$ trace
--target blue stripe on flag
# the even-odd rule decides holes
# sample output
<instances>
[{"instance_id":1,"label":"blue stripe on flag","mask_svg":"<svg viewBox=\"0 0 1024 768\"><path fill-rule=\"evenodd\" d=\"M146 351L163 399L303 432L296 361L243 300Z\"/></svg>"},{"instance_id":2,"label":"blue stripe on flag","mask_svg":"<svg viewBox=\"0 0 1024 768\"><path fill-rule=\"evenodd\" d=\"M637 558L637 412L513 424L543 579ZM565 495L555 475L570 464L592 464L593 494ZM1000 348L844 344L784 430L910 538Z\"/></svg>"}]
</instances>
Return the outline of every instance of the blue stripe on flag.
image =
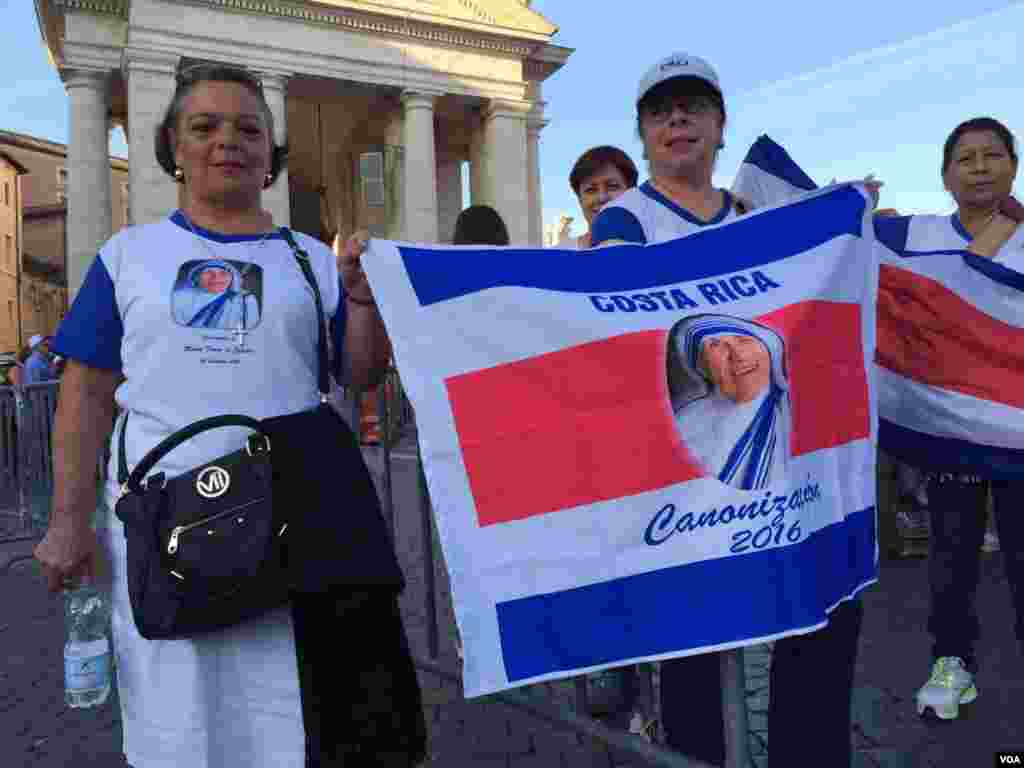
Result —
<instances>
[{"instance_id":1,"label":"blue stripe on flag","mask_svg":"<svg viewBox=\"0 0 1024 768\"><path fill-rule=\"evenodd\" d=\"M434 250L401 245L400 252L411 283L422 307L496 287L519 287L578 293L614 293L687 282L757 268L812 249L844 234L861 236L865 198L853 187L843 187L779 209L769 215L753 216L720 229L699 232L681 239L655 245L554 252L541 249L468 249ZM710 258L707 238L713 238L714 258ZM633 250L620 250L645 247L642 258Z\"/></svg>"},{"instance_id":2,"label":"blue stripe on flag","mask_svg":"<svg viewBox=\"0 0 1024 768\"><path fill-rule=\"evenodd\" d=\"M992 260L969 252L964 252L964 260L966 265L980 272L993 281L1024 292L1024 274L1011 269L1000 263Z\"/></svg>"},{"instance_id":3,"label":"blue stripe on flag","mask_svg":"<svg viewBox=\"0 0 1024 768\"><path fill-rule=\"evenodd\" d=\"M937 437L907 428L884 419L879 419L879 447L894 458L927 471L977 475L987 479L1002 480L1024 480L1024 450L977 444L954 438Z\"/></svg>"},{"instance_id":4,"label":"blue stripe on flag","mask_svg":"<svg viewBox=\"0 0 1024 768\"><path fill-rule=\"evenodd\" d=\"M795 187L810 191L818 188L810 178L793 160L784 148L766 135L762 135L754 142L743 162L756 166L767 173L783 180Z\"/></svg>"},{"instance_id":5,"label":"blue stripe on flag","mask_svg":"<svg viewBox=\"0 0 1024 768\"><path fill-rule=\"evenodd\" d=\"M968 253L961 249L956 249L952 250L916 251L909 251L905 250L900 252L896 252L896 256L907 259L914 258L940 256L948 256L963 255Z\"/></svg>"},{"instance_id":6,"label":"blue stripe on flag","mask_svg":"<svg viewBox=\"0 0 1024 768\"><path fill-rule=\"evenodd\" d=\"M817 532L800 543L704 561L553 593L499 603L496 608L505 668L510 681L626 659L706 647L812 626L824 620L825 610L876 578L875 508L871 506ZM685 546L684 542L671 539L661 546Z\"/></svg>"},{"instance_id":7,"label":"blue stripe on flag","mask_svg":"<svg viewBox=\"0 0 1024 768\"><path fill-rule=\"evenodd\" d=\"M877 215L872 218L877 241L885 246L898 255L905 256L906 246L909 235L909 226L911 217L907 216L890 217Z\"/></svg>"}]
</instances>

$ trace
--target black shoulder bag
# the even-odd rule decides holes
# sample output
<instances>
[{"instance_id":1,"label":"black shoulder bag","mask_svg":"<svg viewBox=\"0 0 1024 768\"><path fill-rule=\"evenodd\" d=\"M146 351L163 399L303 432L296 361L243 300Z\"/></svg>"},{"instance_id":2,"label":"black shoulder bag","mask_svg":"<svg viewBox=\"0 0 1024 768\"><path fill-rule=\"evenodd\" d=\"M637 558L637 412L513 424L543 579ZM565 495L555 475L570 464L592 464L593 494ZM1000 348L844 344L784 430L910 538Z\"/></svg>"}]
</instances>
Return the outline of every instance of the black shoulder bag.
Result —
<instances>
[{"instance_id":1,"label":"black shoulder bag","mask_svg":"<svg viewBox=\"0 0 1024 768\"><path fill-rule=\"evenodd\" d=\"M128 473L125 455L126 413L119 438L118 479L122 488L114 510L124 526L127 543L127 580L132 611L139 633L147 639L171 639L196 635L238 624L287 603L295 593L321 593L337 586L403 588L404 582L373 484L353 433L325 400L329 390L325 317L318 287L308 259L287 228L280 229L313 293L318 319L318 384L322 401L316 409L259 420L234 413L197 421L163 439ZM159 473L143 480L149 471L177 446L201 433L229 426L253 429L243 448L170 479Z\"/></svg>"}]
</instances>

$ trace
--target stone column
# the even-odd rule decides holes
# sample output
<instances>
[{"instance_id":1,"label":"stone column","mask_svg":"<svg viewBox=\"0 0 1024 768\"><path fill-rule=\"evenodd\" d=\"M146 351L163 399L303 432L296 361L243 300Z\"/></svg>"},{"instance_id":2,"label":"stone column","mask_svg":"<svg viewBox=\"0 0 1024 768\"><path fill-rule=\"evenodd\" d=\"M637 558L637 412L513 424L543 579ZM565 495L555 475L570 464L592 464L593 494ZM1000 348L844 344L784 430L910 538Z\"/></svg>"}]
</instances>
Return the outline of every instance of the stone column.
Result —
<instances>
[{"instance_id":1,"label":"stone column","mask_svg":"<svg viewBox=\"0 0 1024 768\"><path fill-rule=\"evenodd\" d=\"M282 146L287 142L287 124L286 97L287 75L266 72L261 74L264 94L274 119L274 144ZM272 186L264 191L262 197L263 207L271 213L276 226L290 226L290 202L287 165L285 166Z\"/></svg>"},{"instance_id":2,"label":"stone column","mask_svg":"<svg viewBox=\"0 0 1024 768\"><path fill-rule=\"evenodd\" d=\"M176 69L179 57L175 55L144 51L126 50L123 63L124 76L127 81L129 137L129 184L131 224L147 223L160 220L178 207L178 185L157 163L154 150L154 141L157 128L174 94Z\"/></svg>"},{"instance_id":3,"label":"stone column","mask_svg":"<svg viewBox=\"0 0 1024 768\"><path fill-rule=\"evenodd\" d=\"M505 221L512 245L526 246L530 241L530 214L528 174L529 163L527 149L527 116L532 105L528 102L492 101L484 111L482 137L483 144L480 181L483 202L494 206Z\"/></svg>"},{"instance_id":4,"label":"stone column","mask_svg":"<svg viewBox=\"0 0 1024 768\"><path fill-rule=\"evenodd\" d=\"M540 248L543 244L543 222L539 148L540 132L548 123L535 114L527 122L527 155L529 226L528 244Z\"/></svg>"},{"instance_id":5,"label":"stone column","mask_svg":"<svg viewBox=\"0 0 1024 768\"><path fill-rule=\"evenodd\" d=\"M405 91L401 98L404 114L405 173L402 194L405 224L404 239L414 242L438 243L438 208L434 116L434 106L436 97L441 94L412 91Z\"/></svg>"},{"instance_id":6,"label":"stone column","mask_svg":"<svg viewBox=\"0 0 1024 768\"><path fill-rule=\"evenodd\" d=\"M77 292L99 248L111 235L112 217L111 173L109 155L109 109L109 72L71 69L60 72L69 98L69 138L67 154L68 179L67 184L67 281L69 302Z\"/></svg>"}]
</instances>

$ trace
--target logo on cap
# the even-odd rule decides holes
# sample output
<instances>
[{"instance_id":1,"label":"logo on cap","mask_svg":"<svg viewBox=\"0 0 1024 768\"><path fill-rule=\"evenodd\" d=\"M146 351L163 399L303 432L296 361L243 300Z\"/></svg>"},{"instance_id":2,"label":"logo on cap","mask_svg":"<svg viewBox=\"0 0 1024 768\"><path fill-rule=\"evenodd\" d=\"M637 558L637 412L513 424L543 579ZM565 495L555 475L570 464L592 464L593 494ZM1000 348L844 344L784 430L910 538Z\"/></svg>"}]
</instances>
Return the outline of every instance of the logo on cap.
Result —
<instances>
[{"instance_id":1,"label":"logo on cap","mask_svg":"<svg viewBox=\"0 0 1024 768\"><path fill-rule=\"evenodd\" d=\"M677 67L686 67L690 65L688 59L676 58L671 58L662 63L660 69L664 70Z\"/></svg>"}]
</instances>

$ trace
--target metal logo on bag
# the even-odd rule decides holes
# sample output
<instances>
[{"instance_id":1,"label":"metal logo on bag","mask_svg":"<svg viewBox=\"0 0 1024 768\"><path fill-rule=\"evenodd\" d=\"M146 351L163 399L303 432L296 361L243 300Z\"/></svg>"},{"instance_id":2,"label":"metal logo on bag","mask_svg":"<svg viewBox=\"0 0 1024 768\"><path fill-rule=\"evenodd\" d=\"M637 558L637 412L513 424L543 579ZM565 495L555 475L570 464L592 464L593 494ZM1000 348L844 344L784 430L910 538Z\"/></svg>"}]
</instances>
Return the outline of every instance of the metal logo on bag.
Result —
<instances>
[{"instance_id":1,"label":"metal logo on bag","mask_svg":"<svg viewBox=\"0 0 1024 768\"><path fill-rule=\"evenodd\" d=\"M196 482L196 489L200 496L211 499L222 496L228 489L230 485L230 474L224 469L217 466L210 466L203 470L199 475Z\"/></svg>"}]
</instances>

